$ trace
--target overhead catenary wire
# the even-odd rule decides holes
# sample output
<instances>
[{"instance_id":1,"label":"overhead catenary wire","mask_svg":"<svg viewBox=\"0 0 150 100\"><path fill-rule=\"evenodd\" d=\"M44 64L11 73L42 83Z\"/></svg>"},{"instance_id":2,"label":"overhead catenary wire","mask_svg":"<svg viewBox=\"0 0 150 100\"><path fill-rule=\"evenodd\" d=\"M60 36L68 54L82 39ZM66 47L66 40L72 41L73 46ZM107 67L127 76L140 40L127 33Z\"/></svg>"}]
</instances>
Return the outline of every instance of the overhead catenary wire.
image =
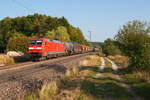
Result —
<instances>
[{"instance_id":1,"label":"overhead catenary wire","mask_svg":"<svg viewBox=\"0 0 150 100\"><path fill-rule=\"evenodd\" d=\"M33 13L37 12L35 10L28 7L24 4L21 2L17 0L12 0L12 2L20 6L21 7L22 7L32 13Z\"/></svg>"},{"instance_id":2,"label":"overhead catenary wire","mask_svg":"<svg viewBox=\"0 0 150 100\"><path fill-rule=\"evenodd\" d=\"M47 10L45 11L46 10L42 10L38 8L38 10L32 8L27 6L23 3L22 4L21 0L12 0L12 2L22 7L27 10L29 10L27 11L32 13L30 14L36 13L40 12L39 11L45 14L48 14Z\"/></svg>"}]
</instances>

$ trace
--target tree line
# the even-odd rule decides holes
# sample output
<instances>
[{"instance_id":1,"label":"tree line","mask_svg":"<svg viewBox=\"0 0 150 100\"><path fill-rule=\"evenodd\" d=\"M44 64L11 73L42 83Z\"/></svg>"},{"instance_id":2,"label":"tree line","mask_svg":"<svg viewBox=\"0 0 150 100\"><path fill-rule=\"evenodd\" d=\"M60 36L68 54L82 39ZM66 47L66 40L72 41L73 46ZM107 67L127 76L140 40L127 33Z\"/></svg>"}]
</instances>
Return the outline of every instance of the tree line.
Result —
<instances>
[{"instance_id":1,"label":"tree line","mask_svg":"<svg viewBox=\"0 0 150 100\"><path fill-rule=\"evenodd\" d=\"M18 44L17 41L18 39L18 42L24 44L23 42L28 38L35 38L46 37L51 39L55 39L63 41L71 41L76 42L82 44L89 45L88 41L84 38L82 31L80 29L73 26L68 22L66 18L62 17L61 18L53 17L39 14L36 14L32 15L24 16L20 17L12 18L7 17L0 21L0 52L4 52L6 50L16 50L16 44ZM22 50L24 45L20 48L23 52L27 52L27 50ZM15 40L16 42L13 41Z\"/></svg>"}]
</instances>

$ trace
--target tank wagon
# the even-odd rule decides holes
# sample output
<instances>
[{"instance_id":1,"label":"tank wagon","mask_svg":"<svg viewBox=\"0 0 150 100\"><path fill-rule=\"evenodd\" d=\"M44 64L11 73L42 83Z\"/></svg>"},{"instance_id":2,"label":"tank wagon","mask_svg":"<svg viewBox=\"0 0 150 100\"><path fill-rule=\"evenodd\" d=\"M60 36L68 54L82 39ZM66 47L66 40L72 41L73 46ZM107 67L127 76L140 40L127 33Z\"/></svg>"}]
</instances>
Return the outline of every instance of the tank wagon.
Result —
<instances>
[{"instance_id":1,"label":"tank wagon","mask_svg":"<svg viewBox=\"0 0 150 100\"><path fill-rule=\"evenodd\" d=\"M83 53L95 51L98 51L98 49L96 48L83 45L77 43L69 42L60 41L56 40L52 40L45 38L41 38L39 39L30 39L30 43L29 45L28 52L32 58L33 59L46 58L46 59L54 57L57 57L65 55L69 55Z\"/></svg>"}]
</instances>

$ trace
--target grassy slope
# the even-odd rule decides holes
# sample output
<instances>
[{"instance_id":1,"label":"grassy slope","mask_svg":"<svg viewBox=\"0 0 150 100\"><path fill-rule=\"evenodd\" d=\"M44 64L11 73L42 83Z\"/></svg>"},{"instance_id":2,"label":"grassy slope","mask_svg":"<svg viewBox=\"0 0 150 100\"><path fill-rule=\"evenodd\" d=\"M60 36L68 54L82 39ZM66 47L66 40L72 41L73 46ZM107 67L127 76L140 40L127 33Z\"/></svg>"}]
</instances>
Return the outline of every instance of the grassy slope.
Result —
<instances>
[{"instance_id":1,"label":"grassy slope","mask_svg":"<svg viewBox=\"0 0 150 100\"><path fill-rule=\"evenodd\" d=\"M134 74L132 73L127 73L121 76L126 80L127 84L129 84L132 88L133 90L136 94L141 100L150 100L150 83L149 83L136 75L134 72Z\"/></svg>"},{"instance_id":2,"label":"grassy slope","mask_svg":"<svg viewBox=\"0 0 150 100\"><path fill-rule=\"evenodd\" d=\"M83 65L82 68L81 68L79 73L76 77L72 79L68 82L67 81L67 85L61 92L57 97L58 100L71 100L71 99L78 100L131 100L132 97L121 84L122 84L121 80L117 79L113 73L109 71L108 73L106 69L105 72L101 73L100 73L99 69L100 63L99 57L97 57L98 60L92 57L88 57L83 61ZM108 62L106 62L106 64L108 67L109 69L111 66L112 65ZM64 96L60 95L61 94L65 94L66 98L65 99ZM68 95L72 96L73 97L68 97ZM68 91L67 94L66 91L67 91ZM88 66L91 65L93 66ZM64 92L65 90L65 93L62 92ZM86 61L86 65L85 63ZM73 84L74 82L74 86ZM75 84L76 82L76 86ZM74 96L72 95L76 95ZM62 99L63 97L64 99Z\"/></svg>"},{"instance_id":3,"label":"grassy slope","mask_svg":"<svg viewBox=\"0 0 150 100\"><path fill-rule=\"evenodd\" d=\"M120 71L122 72L119 72L119 73L122 78L126 83L127 84L130 86L131 86L132 90L134 91L136 96L139 96L137 97L141 99L139 100L150 100L150 83L148 82L149 80L149 78L145 78L149 76L147 72L135 72L137 71L133 72L130 72L126 71L128 72L124 71L129 69L127 69L127 65L129 65L129 59L123 56L118 59L118 57L114 57L114 59L112 59L114 62L120 66Z\"/></svg>"}]
</instances>

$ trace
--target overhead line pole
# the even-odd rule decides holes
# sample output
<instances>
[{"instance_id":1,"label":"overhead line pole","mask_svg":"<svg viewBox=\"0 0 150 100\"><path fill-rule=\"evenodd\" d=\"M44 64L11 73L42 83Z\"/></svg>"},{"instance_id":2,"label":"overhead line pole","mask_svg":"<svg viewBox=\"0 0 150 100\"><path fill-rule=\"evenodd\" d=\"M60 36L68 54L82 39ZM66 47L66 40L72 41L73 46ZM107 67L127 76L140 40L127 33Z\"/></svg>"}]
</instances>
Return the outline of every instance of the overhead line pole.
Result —
<instances>
[{"instance_id":1,"label":"overhead line pole","mask_svg":"<svg viewBox=\"0 0 150 100\"><path fill-rule=\"evenodd\" d=\"M91 31L87 31L90 33L90 42L91 40Z\"/></svg>"}]
</instances>

